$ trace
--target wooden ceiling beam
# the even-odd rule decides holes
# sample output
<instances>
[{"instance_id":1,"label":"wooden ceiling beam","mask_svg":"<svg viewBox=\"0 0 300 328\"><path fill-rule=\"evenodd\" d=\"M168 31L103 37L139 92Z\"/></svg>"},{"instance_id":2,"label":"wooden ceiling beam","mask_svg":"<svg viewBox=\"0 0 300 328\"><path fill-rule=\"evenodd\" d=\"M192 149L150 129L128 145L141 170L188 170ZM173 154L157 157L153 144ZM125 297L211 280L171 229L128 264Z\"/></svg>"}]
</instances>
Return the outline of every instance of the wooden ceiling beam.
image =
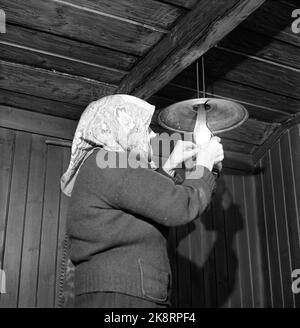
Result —
<instances>
[{"instance_id":1,"label":"wooden ceiling beam","mask_svg":"<svg viewBox=\"0 0 300 328\"><path fill-rule=\"evenodd\" d=\"M56 116L69 119L76 120L80 118L81 114L85 107L86 106L78 106L74 104L67 103L39 97L7 90L0 89L0 105L3 105L17 108L48 115L51 116Z\"/></svg>"},{"instance_id":2,"label":"wooden ceiling beam","mask_svg":"<svg viewBox=\"0 0 300 328\"><path fill-rule=\"evenodd\" d=\"M72 140L77 125L76 121L51 116L38 113L31 112L16 108L12 107L4 106L0 105L0 127L24 131L63 139Z\"/></svg>"},{"instance_id":3,"label":"wooden ceiling beam","mask_svg":"<svg viewBox=\"0 0 300 328\"><path fill-rule=\"evenodd\" d=\"M191 11L187 13L171 31L155 46L146 55L131 71L122 81L117 91L119 93L129 93L142 98L148 98L165 85L174 77L215 45L260 6L264 3L264 0L220 0L216 1L206 0L201 0L195 5Z\"/></svg>"},{"instance_id":4,"label":"wooden ceiling beam","mask_svg":"<svg viewBox=\"0 0 300 328\"><path fill-rule=\"evenodd\" d=\"M113 93L116 89L116 86L100 82L86 78L58 72L54 72L40 68L36 68L25 65L8 62L0 60L0 88L12 91L36 96L69 103L81 106L86 106L92 101Z\"/></svg>"}]
</instances>

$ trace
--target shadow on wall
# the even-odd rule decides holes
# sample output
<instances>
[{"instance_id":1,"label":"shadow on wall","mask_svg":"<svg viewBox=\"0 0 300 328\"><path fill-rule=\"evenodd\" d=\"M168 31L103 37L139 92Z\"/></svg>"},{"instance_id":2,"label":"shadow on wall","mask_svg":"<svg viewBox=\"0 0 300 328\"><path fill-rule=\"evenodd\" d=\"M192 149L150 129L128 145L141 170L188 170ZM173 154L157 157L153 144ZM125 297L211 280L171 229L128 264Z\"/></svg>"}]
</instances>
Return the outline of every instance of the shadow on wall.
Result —
<instances>
[{"instance_id":1,"label":"shadow on wall","mask_svg":"<svg viewBox=\"0 0 300 328\"><path fill-rule=\"evenodd\" d=\"M239 264L234 245L234 241L236 234L244 228L243 218L239 210L239 206L233 203L232 196L228 190L222 177L218 178L218 186L211 205L203 215L197 221L189 224L189 229L184 229L184 233L182 233L182 227L177 228L175 245L173 245L173 254L170 254L172 264L173 278L173 289L172 302L175 307L219 307L228 306L227 302L234 290L236 282L238 266ZM190 253L190 258L184 256L179 252L178 248L181 242L187 238L193 238L190 236L194 234L194 238L190 240L190 250L185 249ZM172 249L168 250L172 253ZM181 272L185 270L185 274Z\"/></svg>"}]
</instances>

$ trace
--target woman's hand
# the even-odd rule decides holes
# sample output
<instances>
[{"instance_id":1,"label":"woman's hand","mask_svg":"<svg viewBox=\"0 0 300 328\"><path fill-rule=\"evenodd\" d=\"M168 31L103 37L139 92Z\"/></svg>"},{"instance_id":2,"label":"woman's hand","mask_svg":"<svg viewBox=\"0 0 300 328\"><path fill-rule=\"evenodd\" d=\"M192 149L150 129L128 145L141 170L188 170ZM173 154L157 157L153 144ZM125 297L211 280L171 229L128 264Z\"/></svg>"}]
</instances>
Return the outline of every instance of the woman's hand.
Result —
<instances>
[{"instance_id":1,"label":"woman's hand","mask_svg":"<svg viewBox=\"0 0 300 328\"><path fill-rule=\"evenodd\" d=\"M212 137L209 142L204 145L201 145L200 149L197 153L196 158L196 163L197 165L201 165L206 167L211 171L214 165L224 160L224 153L222 144L220 143L221 139L218 137Z\"/></svg>"},{"instance_id":2,"label":"woman's hand","mask_svg":"<svg viewBox=\"0 0 300 328\"><path fill-rule=\"evenodd\" d=\"M199 150L196 145L196 144L190 141L188 141L178 140L171 154L168 159L163 166L164 171L170 175L173 176L175 171L173 170L180 164L188 160L194 156Z\"/></svg>"}]
</instances>

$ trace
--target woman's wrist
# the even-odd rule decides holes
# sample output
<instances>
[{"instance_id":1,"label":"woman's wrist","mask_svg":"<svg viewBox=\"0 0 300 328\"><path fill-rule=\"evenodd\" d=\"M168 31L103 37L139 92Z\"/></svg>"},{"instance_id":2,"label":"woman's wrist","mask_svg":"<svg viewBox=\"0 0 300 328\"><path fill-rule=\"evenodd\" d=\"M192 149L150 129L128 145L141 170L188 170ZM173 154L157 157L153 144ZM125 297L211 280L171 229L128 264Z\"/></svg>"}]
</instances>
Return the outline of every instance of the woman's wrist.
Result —
<instances>
[{"instance_id":1,"label":"woman's wrist","mask_svg":"<svg viewBox=\"0 0 300 328\"><path fill-rule=\"evenodd\" d=\"M175 170L173 169L167 169L163 167L163 169L166 173L172 177L174 177L175 173Z\"/></svg>"},{"instance_id":2,"label":"woman's wrist","mask_svg":"<svg viewBox=\"0 0 300 328\"><path fill-rule=\"evenodd\" d=\"M197 158L197 165L199 165L205 167L210 171L212 171L213 167L213 165L212 161L205 158Z\"/></svg>"},{"instance_id":3,"label":"woman's wrist","mask_svg":"<svg viewBox=\"0 0 300 328\"><path fill-rule=\"evenodd\" d=\"M171 176L174 177L175 173L175 172L174 168L170 165L169 161L167 160L163 166L164 167L162 167L165 172Z\"/></svg>"}]
</instances>

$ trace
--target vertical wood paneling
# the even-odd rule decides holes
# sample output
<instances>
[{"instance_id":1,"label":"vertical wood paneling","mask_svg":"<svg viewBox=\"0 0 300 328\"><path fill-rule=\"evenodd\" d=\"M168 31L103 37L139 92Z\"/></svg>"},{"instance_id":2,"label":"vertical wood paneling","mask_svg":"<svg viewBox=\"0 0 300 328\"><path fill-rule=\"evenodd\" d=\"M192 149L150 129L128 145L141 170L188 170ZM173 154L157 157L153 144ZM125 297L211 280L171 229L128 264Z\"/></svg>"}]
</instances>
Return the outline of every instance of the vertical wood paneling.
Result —
<instances>
[{"instance_id":1,"label":"vertical wood paneling","mask_svg":"<svg viewBox=\"0 0 300 328\"><path fill-rule=\"evenodd\" d=\"M296 205L296 214L294 220L297 220L298 236L300 238L299 230L300 222L300 169L299 171L300 165L300 124L297 125L299 126L295 126L289 130L289 137L292 161L292 165L294 182L294 190ZM299 262L300 244L297 252L298 258L292 270L300 268ZM296 302L296 306L300 308L300 294L295 295Z\"/></svg>"},{"instance_id":2,"label":"vertical wood paneling","mask_svg":"<svg viewBox=\"0 0 300 328\"><path fill-rule=\"evenodd\" d=\"M14 151L14 147L15 135L13 131L6 129L0 129L0 150L1 154L0 159L0 191L1 195L0 200L0 247L1 255L0 260L2 265L4 252L3 254L5 235L7 221L8 203L10 192L11 178L12 170L12 164Z\"/></svg>"},{"instance_id":3,"label":"vertical wood paneling","mask_svg":"<svg viewBox=\"0 0 300 328\"><path fill-rule=\"evenodd\" d=\"M263 175L263 188L264 196L266 229L268 233L268 244L270 255L270 268L271 288L273 304L271 305L274 307L283 307L282 282L282 274L280 264L280 256L278 244L278 231L277 224L275 216L276 215L274 207L273 188L271 172L270 155L270 150L262 160L262 164L265 171Z\"/></svg>"},{"instance_id":4,"label":"vertical wood paneling","mask_svg":"<svg viewBox=\"0 0 300 328\"><path fill-rule=\"evenodd\" d=\"M61 193L60 194L60 206L58 222L58 229L57 236L58 234L57 243L56 260L55 277L56 281L55 282L55 307L59 307L59 293L62 287L61 284L62 282L60 281L62 272L61 271L65 268L61 268L63 257L64 245L64 241L66 233L66 220L68 205L68 197ZM69 164L71 150L68 148L61 148L62 154L62 169L59 175L62 175L66 170Z\"/></svg>"},{"instance_id":5,"label":"vertical wood paneling","mask_svg":"<svg viewBox=\"0 0 300 328\"><path fill-rule=\"evenodd\" d=\"M5 244L3 250L4 254L3 259L3 267L6 273L6 285L7 293L1 296L1 307L17 307L20 273L20 266L23 240L24 218L24 214L26 210L26 204L28 185L28 177L30 162L29 156L31 147L31 135L29 134L17 131L16 136L14 158L12 169L11 189L8 210Z\"/></svg>"},{"instance_id":6,"label":"vertical wood paneling","mask_svg":"<svg viewBox=\"0 0 300 328\"><path fill-rule=\"evenodd\" d=\"M255 176L243 176L244 184L244 189L245 209L247 214L245 218L247 224L249 244L249 249L251 273L251 283L253 303L252 305L256 308L257 307L263 307L264 289L264 285L262 267L262 255L261 257L262 249L261 244L259 236L259 222L261 218L258 214L257 201L255 192L256 193Z\"/></svg>"},{"instance_id":7,"label":"vertical wood paneling","mask_svg":"<svg viewBox=\"0 0 300 328\"><path fill-rule=\"evenodd\" d=\"M236 215L241 217L241 219L243 222L243 229L238 232L238 237L239 259L238 257L239 264L239 268L238 272L240 276L241 286L241 301L242 299L241 307L252 307L252 302L251 279L251 271L249 259L249 244L246 217L247 214L245 210L245 200L243 184L243 176L233 176L234 188L234 192L233 197L234 203L238 205L236 212Z\"/></svg>"},{"instance_id":8,"label":"vertical wood paneling","mask_svg":"<svg viewBox=\"0 0 300 328\"><path fill-rule=\"evenodd\" d=\"M47 155L46 178L45 184L44 207L43 211L42 228L40 249L39 270L38 279L37 302L37 307L53 307L55 299L56 267L56 257L58 221L60 215L59 211L60 207L60 188L59 184L62 168L62 153L60 147L48 145Z\"/></svg>"},{"instance_id":9,"label":"vertical wood paneling","mask_svg":"<svg viewBox=\"0 0 300 328\"><path fill-rule=\"evenodd\" d=\"M223 177L225 185L224 200L225 224L226 240L227 258L228 276L229 280L228 283L229 293L228 298L228 302L227 306L236 308L237 307L241 307L241 277L238 272L239 268L239 264L238 260L240 256L239 253L238 240L239 238L238 233L241 228L242 230L243 221L239 213L237 205L234 200L234 193L235 193L233 176L226 175Z\"/></svg>"},{"instance_id":10,"label":"vertical wood paneling","mask_svg":"<svg viewBox=\"0 0 300 328\"><path fill-rule=\"evenodd\" d=\"M256 191L257 207L259 220L258 225L259 233L259 237L261 242L261 246L263 251L261 251L262 261L262 267L264 286L264 298L263 302L264 307L273 307L273 300L271 272L270 258L271 256L268 241L268 233L266 221L266 207L264 201L263 176L262 172L256 176ZM262 164L260 160L260 167L262 167Z\"/></svg>"},{"instance_id":11,"label":"vertical wood paneling","mask_svg":"<svg viewBox=\"0 0 300 328\"><path fill-rule=\"evenodd\" d=\"M299 208L299 195L300 191L299 176L300 159L299 158L300 150L299 125L293 127L283 135L262 159L260 165L262 172L257 181L261 180L260 189L262 197L259 199L260 193L258 189L258 209L264 206L264 213L261 214L266 223L265 230L260 231L261 240L266 239L268 249L269 257L268 269L269 273L271 303L268 302L268 294L265 296L266 306L281 307L300 307L300 295L292 293L291 287L292 281L291 276L291 272L296 269L300 268L300 247ZM268 286L266 280L264 289L268 292ZM267 278L267 273L264 269L265 281Z\"/></svg>"},{"instance_id":12,"label":"vertical wood paneling","mask_svg":"<svg viewBox=\"0 0 300 328\"><path fill-rule=\"evenodd\" d=\"M281 165L282 169L282 178L284 187L283 189L285 197L286 203L286 207L287 219L290 242L291 251L292 265L293 270L300 268L300 244L299 217L297 207L297 198L296 189L293 166L293 162L291 144L289 132L287 132L280 140ZM300 294L295 295L296 306L300 307ZM295 150L300 146L300 139L294 141L297 142ZM291 277L291 274L288 276Z\"/></svg>"},{"instance_id":13,"label":"vertical wood paneling","mask_svg":"<svg viewBox=\"0 0 300 328\"><path fill-rule=\"evenodd\" d=\"M15 134L13 131L6 129L0 129L0 150L1 154L0 159L0 269L4 271L4 254L6 235L7 228L8 210L8 204L10 195L11 185L12 168L15 140ZM0 308L4 302L4 295L0 294Z\"/></svg>"},{"instance_id":14,"label":"vertical wood paneling","mask_svg":"<svg viewBox=\"0 0 300 328\"><path fill-rule=\"evenodd\" d=\"M277 226L278 234L278 243L280 267L281 268L282 284L280 287L282 288L283 304L284 307L294 307L294 295L290 292L291 288L291 281L290 274L292 270L291 259L290 247L290 243L288 231L288 220L286 212L286 201L285 196L283 191L285 187L282 180L282 172L280 150L280 146L278 142L273 147L270 153L270 160L272 164L271 168L272 180L273 193L275 218Z\"/></svg>"},{"instance_id":15,"label":"vertical wood paneling","mask_svg":"<svg viewBox=\"0 0 300 328\"><path fill-rule=\"evenodd\" d=\"M32 141L29 178L28 179L28 188L27 203L25 217L24 238L21 262L21 273L19 290L18 307L34 307L36 302L36 296L38 267L38 263L40 243L40 236L43 206L44 185L46 152L45 141L45 137L36 135L32 135Z\"/></svg>"},{"instance_id":16,"label":"vertical wood paneling","mask_svg":"<svg viewBox=\"0 0 300 328\"><path fill-rule=\"evenodd\" d=\"M295 197L297 205L298 224L300 224L299 222L300 208L300 169L299 171L300 165L300 124L297 126L292 127L289 131L290 143L292 160L293 172L295 187Z\"/></svg>"}]
</instances>

